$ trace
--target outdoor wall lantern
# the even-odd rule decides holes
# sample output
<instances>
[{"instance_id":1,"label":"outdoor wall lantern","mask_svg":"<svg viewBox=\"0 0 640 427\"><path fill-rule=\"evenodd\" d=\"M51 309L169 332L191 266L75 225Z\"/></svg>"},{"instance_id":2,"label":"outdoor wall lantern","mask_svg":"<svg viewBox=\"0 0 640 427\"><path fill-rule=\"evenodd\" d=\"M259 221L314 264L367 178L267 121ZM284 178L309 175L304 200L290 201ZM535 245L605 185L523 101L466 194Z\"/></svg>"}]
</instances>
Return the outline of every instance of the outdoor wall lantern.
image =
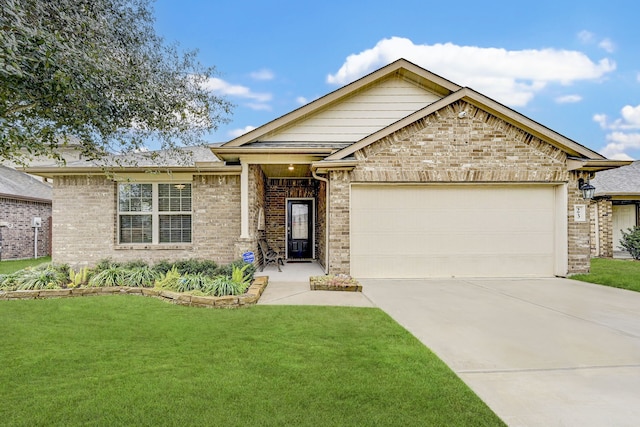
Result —
<instances>
[{"instance_id":1,"label":"outdoor wall lantern","mask_svg":"<svg viewBox=\"0 0 640 427\"><path fill-rule=\"evenodd\" d=\"M584 179L580 178L578 181L578 188L582 191L582 195L584 199L589 200L593 198L594 196L595 190L596 188L589 183L589 180L585 183Z\"/></svg>"}]
</instances>

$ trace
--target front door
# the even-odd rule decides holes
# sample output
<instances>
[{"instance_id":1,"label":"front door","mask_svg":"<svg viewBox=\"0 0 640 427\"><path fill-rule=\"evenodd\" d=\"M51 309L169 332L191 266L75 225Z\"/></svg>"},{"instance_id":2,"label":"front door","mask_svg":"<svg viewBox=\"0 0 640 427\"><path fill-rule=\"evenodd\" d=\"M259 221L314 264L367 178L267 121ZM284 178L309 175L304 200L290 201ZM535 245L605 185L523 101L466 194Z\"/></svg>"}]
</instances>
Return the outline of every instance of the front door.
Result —
<instances>
[{"instance_id":1,"label":"front door","mask_svg":"<svg viewBox=\"0 0 640 427\"><path fill-rule=\"evenodd\" d=\"M294 258L313 258L313 200L288 200L287 205L287 255L289 259Z\"/></svg>"}]
</instances>

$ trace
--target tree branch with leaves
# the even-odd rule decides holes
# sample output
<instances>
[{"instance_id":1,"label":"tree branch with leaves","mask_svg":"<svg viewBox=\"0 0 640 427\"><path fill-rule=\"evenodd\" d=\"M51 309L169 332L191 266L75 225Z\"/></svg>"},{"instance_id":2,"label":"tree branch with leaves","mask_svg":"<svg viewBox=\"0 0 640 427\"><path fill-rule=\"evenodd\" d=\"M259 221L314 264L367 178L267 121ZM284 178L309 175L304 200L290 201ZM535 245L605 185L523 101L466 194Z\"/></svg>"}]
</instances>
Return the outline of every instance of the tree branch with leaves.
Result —
<instances>
[{"instance_id":1,"label":"tree branch with leaves","mask_svg":"<svg viewBox=\"0 0 640 427\"><path fill-rule=\"evenodd\" d=\"M204 83L217 72L214 67L205 67L198 62L195 51L181 53L176 45L169 45L155 33L152 7L149 0L0 0L0 158L23 163L31 156L46 156L60 160L60 145L76 143L85 159L99 159L110 153L123 153L142 150L149 140L158 141L164 150L202 143L204 135L228 120L232 105L226 100L206 90Z\"/></svg>"}]
</instances>

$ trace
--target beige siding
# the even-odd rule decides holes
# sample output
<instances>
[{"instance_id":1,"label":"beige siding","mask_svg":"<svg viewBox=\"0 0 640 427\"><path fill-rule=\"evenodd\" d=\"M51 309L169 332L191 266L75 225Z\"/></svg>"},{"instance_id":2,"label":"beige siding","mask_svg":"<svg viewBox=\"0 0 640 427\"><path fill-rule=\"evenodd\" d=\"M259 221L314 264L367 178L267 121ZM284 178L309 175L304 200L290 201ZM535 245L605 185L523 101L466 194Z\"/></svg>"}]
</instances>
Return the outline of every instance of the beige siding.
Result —
<instances>
[{"instance_id":1,"label":"beige siding","mask_svg":"<svg viewBox=\"0 0 640 427\"><path fill-rule=\"evenodd\" d=\"M284 130L265 137L264 141L287 141L304 142L309 141L352 142L357 141L438 100L439 96L400 78L390 78L373 87L357 93L338 104L334 105L299 122Z\"/></svg>"}]
</instances>

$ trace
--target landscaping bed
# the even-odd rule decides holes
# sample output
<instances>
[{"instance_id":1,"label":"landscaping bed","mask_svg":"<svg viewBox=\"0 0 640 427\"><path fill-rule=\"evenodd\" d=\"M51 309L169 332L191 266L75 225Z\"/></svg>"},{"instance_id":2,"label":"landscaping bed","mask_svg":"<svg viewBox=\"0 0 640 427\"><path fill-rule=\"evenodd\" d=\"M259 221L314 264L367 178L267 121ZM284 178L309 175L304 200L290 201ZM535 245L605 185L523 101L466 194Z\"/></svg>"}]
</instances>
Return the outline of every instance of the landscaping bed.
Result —
<instances>
[{"instance_id":1,"label":"landscaping bed","mask_svg":"<svg viewBox=\"0 0 640 427\"><path fill-rule=\"evenodd\" d=\"M263 292L268 282L267 277L252 279L255 269L254 265L239 261L220 267L208 260L190 260L171 263L163 261L151 267L140 260L123 264L104 260L93 268L82 268L78 272L66 265L45 264L28 268L9 274L0 275L0 299L35 299L120 294L131 294L155 297L180 305L204 307L235 307L250 304L255 304Z\"/></svg>"},{"instance_id":2,"label":"landscaping bed","mask_svg":"<svg viewBox=\"0 0 640 427\"><path fill-rule=\"evenodd\" d=\"M355 279L348 275L342 274L336 275L315 276L310 277L310 290L346 291L351 292L362 292L362 285Z\"/></svg>"}]
</instances>

